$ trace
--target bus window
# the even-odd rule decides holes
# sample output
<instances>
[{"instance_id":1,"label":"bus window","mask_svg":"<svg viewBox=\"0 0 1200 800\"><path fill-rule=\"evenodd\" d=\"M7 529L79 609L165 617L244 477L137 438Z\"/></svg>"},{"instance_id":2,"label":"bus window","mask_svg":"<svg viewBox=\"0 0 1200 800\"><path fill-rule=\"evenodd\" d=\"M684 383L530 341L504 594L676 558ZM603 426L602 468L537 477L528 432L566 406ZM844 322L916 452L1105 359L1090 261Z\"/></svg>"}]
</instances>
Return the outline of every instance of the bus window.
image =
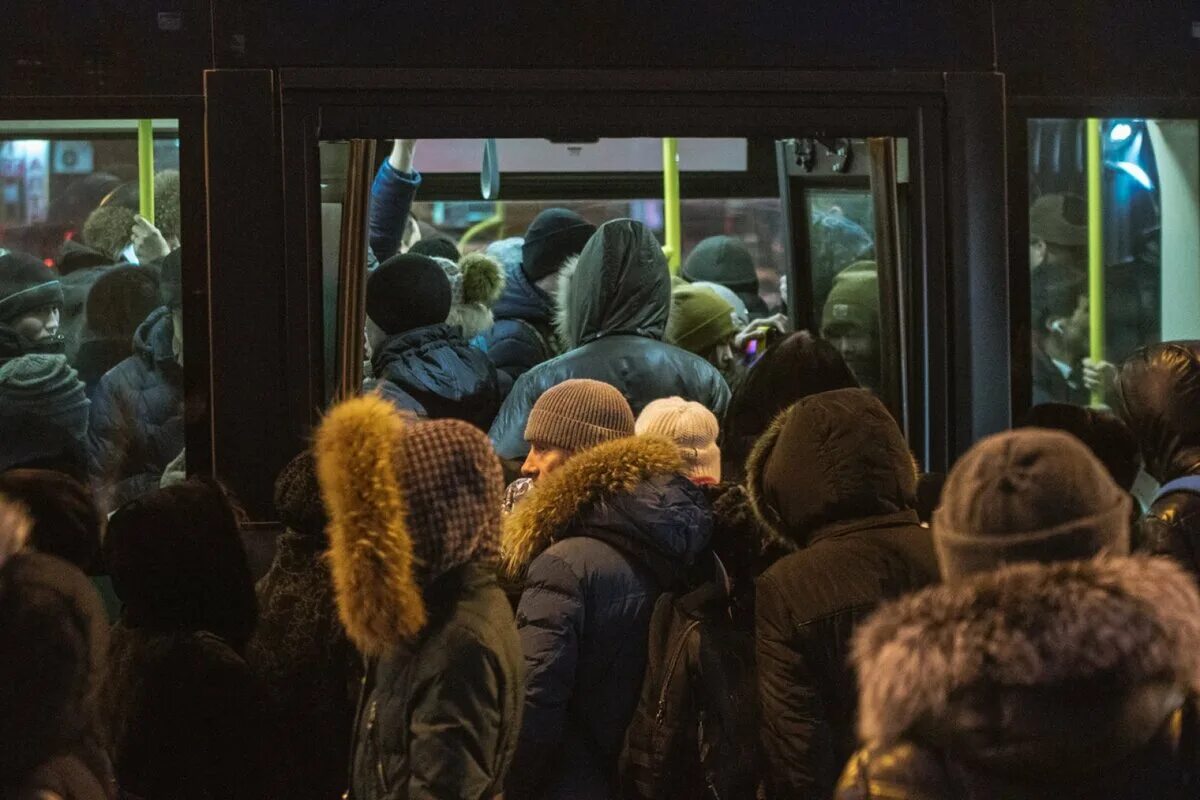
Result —
<instances>
[{"instance_id":1,"label":"bus window","mask_svg":"<svg viewBox=\"0 0 1200 800\"><path fill-rule=\"evenodd\" d=\"M1138 347L1156 342L1200 337L1200 207L1196 204L1200 182L1200 126L1195 120L1110 118L1089 125L1085 119L1034 119L1029 121L1029 244L1033 404L1056 402L1105 407L1111 405L1114 369ZM1089 155L1088 136L1097 138Z\"/></svg>"},{"instance_id":2,"label":"bus window","mask_svg":"<svg viewBox=\"0 0 1200 800\"><path fill-rule=\"evenodd\" d=\"M183 432L181 231L178 124L173 120L5 120L0 122L0 469L42 465L66 470L91 483L103 508L108 511L183 472Z\"/></svg>"}]
</instances>

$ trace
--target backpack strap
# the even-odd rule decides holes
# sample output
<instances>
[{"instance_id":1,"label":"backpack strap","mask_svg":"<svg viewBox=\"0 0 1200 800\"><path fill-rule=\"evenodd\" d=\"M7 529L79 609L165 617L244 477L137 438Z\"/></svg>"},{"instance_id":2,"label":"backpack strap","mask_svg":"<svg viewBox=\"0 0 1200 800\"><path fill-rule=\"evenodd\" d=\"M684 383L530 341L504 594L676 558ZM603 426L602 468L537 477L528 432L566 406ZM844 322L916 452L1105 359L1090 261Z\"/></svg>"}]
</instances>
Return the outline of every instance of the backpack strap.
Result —
<instances>
[{"instance_id":1,"label":"backpack strap","mask_svg":"<svg viewBox=\"0 0 1200 800\"><path fill-rule=\"evenodd\" d=\"M1179 492L1185 492L1193 494L1200 495L1200 475L1188 475L1171 481L1161 486L1156 494L1153 501L1156 502L1169 494Z\"/></svg>"}]
</instances>

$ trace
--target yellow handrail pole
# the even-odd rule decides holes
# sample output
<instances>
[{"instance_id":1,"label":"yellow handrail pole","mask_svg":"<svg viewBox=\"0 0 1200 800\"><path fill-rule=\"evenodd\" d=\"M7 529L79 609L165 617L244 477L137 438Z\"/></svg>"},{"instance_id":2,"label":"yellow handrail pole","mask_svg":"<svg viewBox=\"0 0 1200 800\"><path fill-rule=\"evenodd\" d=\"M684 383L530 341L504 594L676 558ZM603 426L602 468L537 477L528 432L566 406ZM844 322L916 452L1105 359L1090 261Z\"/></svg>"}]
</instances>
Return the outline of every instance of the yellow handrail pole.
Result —
<instances>
[{"instance_id":1,"label":"yellow handrail pole","mask_svg":"<svg viewBox=\"0 0 1200 800\"><path fill-rule=\"evenodd\" d=\"M664 194L664 235L665 243L664 250L672 276L677 274L681 264L681 250L682 246L680 200L680 186L677 138L672 137L662 138Z\"/></svg>"},{"instance_id":2,"label":"yellow handrail pole","mask_svg":"<svg viewBox=\"0 0 1200 800\"><path fill-rule=\"evenodd\" d=\"M153 125L151 119L142 119L137 122L138 163L139 207L139 214L153 224L155 216L154 177Z\"/></svg>"},{"instance_id":3,"label":"yellow handrail pole","mask_svg":"<svg viewBox=\"0 0 1200 800\"><path fill-rule=\"evenodd\" d=\"M1088 278L1090 358L1096 362L1104 360L1105 344L1104 247L1103 228L1103 164L1101 132L1101 119L1090 117L1087 121L1087 191L1088 213ZM1104 391L1095 389L1092 393L1092 406L1102 405L1104 401Z\"/></svg>"},{"instance_id":4,"label":"yellow handrail pole","mask_svg":"<svg viewBox=\"0 0 1200 800\"><path fill-rule=\"evenodd\" d=\"M460 238L458 245L459 251L463 252L466 245L479 234L493 227L497 227L499 232L498 239L503 237L505 218L505 209L503 201L497 201L495 205L495 213L467 229Z\"/></svg>"}]
</instances>

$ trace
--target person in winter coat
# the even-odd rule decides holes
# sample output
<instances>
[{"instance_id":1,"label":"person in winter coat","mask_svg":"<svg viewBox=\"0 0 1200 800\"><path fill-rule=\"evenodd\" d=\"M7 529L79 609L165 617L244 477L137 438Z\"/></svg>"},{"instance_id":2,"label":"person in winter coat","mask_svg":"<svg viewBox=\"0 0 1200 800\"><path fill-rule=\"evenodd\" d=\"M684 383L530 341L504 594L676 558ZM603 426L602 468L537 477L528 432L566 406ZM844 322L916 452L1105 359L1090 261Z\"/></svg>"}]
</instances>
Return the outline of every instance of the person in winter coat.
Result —
<instances>
[{"instance_id":1,"label":"person in winter coat","mask_svg":"<svg viewBox=\"0 0 1200 800\"><path fill-rule=\"evenodd\" d=\"M1117 382L1117 411L1134 433L1139 443L1145 471L1160 484L1160 488L1137 531L1139 546L1152 553L1170 556L1200 577L1200 341L1182 341L1154 345L1137 351L1122 365Z\"/></svg>"},{"instance_id":2,"label":"person in winter coat","mask_svg":"<svg viewBox=\"0 0 1200 800\"><path fill-rule=\"evenodd\" d=\"M101 509L111 510L157 487L166 467L184 448L181 250L175 250L161 260L160 295L162 306L153 311L137 329L133 338L133 353L102 376L93 394L88 433L89 472Z\"/></svg>"},{"instance_id":3,"label":"person in winter coat","mask_svg":"<svg viewBox=\"0 0 1200 800\"><path fill-rule=\"evenodd\" d=\"M110 518L103 554L124 610L113 629L104 706L110 747L120 786L138 797L195 800L219 797L258 800L271 796L271 782L278 776L268 756L274 749L268 720L266 695L242 656L257 619L254 589L233 506L221 488L209 482L189 481L147 494L123 506Z\"/></svg>"},{"instance_id":4,"label":"person in winter coat","mask_svg":"<svg viewBox=\"0 0 1200 800\"><path fill-rule=\"evenodd\" d=\"M99 597L80 570L49 555L23 552L7 560L0 569L0 742L0 796L17 800L116 800L116 789L111 765L104 749L98 699L108 639L107 621ZM12 522L0 512L0 527Z\"/></svg>"},{"instance_id":5,"label":"person in winter coat","mask_svg":"<svg viewBox=\"0 0 1200 800\"><path fill-rule=\"evenodd\" d=\"M859 732L864 745L847 764L837 800L1052 800L1192 799L1200 789L1195 696L1200 684L1200 596L1187 573L1168 559L1128 555L1130 500L1081 442L1062 432L1027 428L994 436L976 445L952 470L932 526L945 585L926 589L882 609L855 634L854 660L859 676Z\"/></svg>"},{"instance_id":6,"label":"person in winter coat","mask_svg":"<svg viewBox=\"0 0 1200 800\"><path fill-rule=\"evenodd\" d=\"M824 797L832 792L843 764L854 750L855 680L848 663L852 631L881 603L936 581L937 565L930 533L919 525L915 510L916 468L899 428L880 401L864 389L841 389L807 397L783 413L762 436L747 462L747 488L757 515L776 537L795 544L797 551L777 561L758 581L756 604L756 646L763 747L767 764L766 784L769 798Z\"/></svg>"},{"instance_id":7,"label":"person in winter coat","mask_svg":"<svg viewBox=\"0 0 1200 800\"><path fill-rule=\"evenodd\" d=\"M577 256L597 229L575 212L560 208L549 208L538 214L522 239L503 240L489 247L489 253L500 257L506 269L507 285L494 310L496 323L487 338L487 350L500 375L502 393L507 396L517 379L534 367L560 354L554 331L555 301L558 291L559 274L569 260Z\"/></svg>"},{"instance_id":8,"label":"person in winter coat","mask_svg":"<svg viewBox=\"0 0 1200 800\"><path fill-rule=\"evenodd\" d=\"M672 292L672 309L668 324L666 338L672 344L702 357L715 367L731 382L738 373L741 366L733 351L733 342L740 328L736 323L734 307L706 286L685 285L674 288Z\"/></svg>"},{"instance_id":9,"label":"person in winter coat","mask_svg":"<svg viewBox=\"0 0 1200 800\"><path fill-rule=\"evenodd\" d=\"M157 272L149 268L128 266L110 269L96 279L87 295L80 341L72 362L77 369L89 395L93 395L101 378L111 369L134 353L134 335L138 328L160 304L160 290Z\"/></svg>"},{"instance_id":10,"label":"person in winter coat","mask_svg":"<svg viewBox=\"0 0 1200 800\"><path fill-rule=\"evenodd\" d=\"M360 661L337 616L332 580L325 557L327 519L320 497L313 456L306 450L284 467L275 484L275 508L287 529L275 539L275 556L268 572L256 585L260 621L246 649L246 661L266 687L280 734L278 753L280 797L317 800L329 800L343 793L356 698L362 673Z\"/></svg>"},{"instance_id":11,"label":"person in winter coat","mask_svg":"<svg viewBox=\"0 0 1200 800\"><path fill-rule=\"evenodd\" d=\"M684 262L681 275L689 282L710 282L722 285L735 292L744 303L751 317L766 316L769 312L759 293L759 282L752 256L743 242L737 237L722 235L707 238L698 243Z\"/></svg>"},{"instance_id":12,"label":"person in winter coat","mask_svg":"<svg viewBox=\"0 0 1200 800\"><path fill-rule=\"evenodd\" d=\"M494 418L500 402L496 371L485 354L470 346L457 327L446 323L452 307L452 287L446 272L433 258L407 254L390 258L369 277L366 292L367 331L374 381L367 384L368 389L376 388L399 408L430 419L457 418L486 429Z\"/></svg>"},{"instance_id":13,"label":"person in winter coat","mask_svg":"<svg viewBox=\"0 0 1200 800\"><path fill-rule=\"evenodd\" d=\"M500 796L520 725L523 676L519 643L511 611L496 578L503 479L500 464L482 432L459 420L411 421L378 396L366 396L341 403L328 414L317 432L315 447L318 476L329 517L330 562L339 614L352 641L366 659L367 668L354 737L349 796L358 800L393 798L492 798Z\"/></svg>"},{"instance_id":14,"label":"person in winter coat","mask_svg":"<svg viewBox=\"0 0 1200 800\"><path fill-rule=\"evenodd\" d=\"M791 334L769 348L734 387L729 407L722 421L720 441L725 475L735 480L744 475L746 461L754 445L780 413L807 396L836 389L857 388L859 384L838 351L829 342L815 338L805 330Z\"/></svg>"},{"instance_id":15,"label":"person in winter coat","mask_svg":"<svg viewBox=\"0 0 1200 800\"><path fill-rule=\"evenodd\" d=\"M528 449L522 434L531 407L544 391L568 378L591 378L611 384L623 392L636 415L652 400L675 395L700 402L719 415L724 413L729 397L729 388L717 369L701 358L663 342L670 305L670 277L661 248L645 225L632 220L617 220L603 224L586 244L573 268L560 272L557 329L567 352L522 374L502 407L490 434L500 456L509 460L523 457Z\"/></svg>"},{"instance_id":16,"label":"person in winter coat","mask_svg":"<svg viewBox=\"0 0 1200 800\"><path fill-rule=\"evenodd\" d=\"M593 416L584 399L562 415L531 417L528 435L533 441L555 436L542 428L557 423L557 439L574 453L566 463L542 478L505 520L504 560L508 575L525 580L516 617L528 674L525 690L525 721L504 796L510 800L617 798L617 763L625 732L637 704L647 661L649 623L658 594L684 586L688 573L709 544L713 515L701 490L682 474L683 462L675 443L660 437L626 437L587 446L596 431L588 425L568 423L567 412L582 418Z\"/></svg>"}]
</instances>

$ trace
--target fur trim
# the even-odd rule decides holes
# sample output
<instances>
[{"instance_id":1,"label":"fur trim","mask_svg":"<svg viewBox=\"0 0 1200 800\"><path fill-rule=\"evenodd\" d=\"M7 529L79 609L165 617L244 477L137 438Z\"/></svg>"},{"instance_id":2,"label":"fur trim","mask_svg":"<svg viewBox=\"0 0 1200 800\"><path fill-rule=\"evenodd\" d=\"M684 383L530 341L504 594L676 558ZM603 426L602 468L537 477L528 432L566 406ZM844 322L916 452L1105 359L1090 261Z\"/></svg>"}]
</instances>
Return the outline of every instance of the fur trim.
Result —
<instances>
[{"instance_id":1,"label":"fur trim","mask_svg":"<svg viewBox=\"0 0 1200 800\"><path fill-rule=\"evenodd\" d=\"M500 297L505 286L506 279L501 264L482 253L469 253L458 262L463 274L463 296L465 304L479 304L490 309Z\"/></svg>"},{"instance_id":2,"label":"fur trim","mask_svg":"<svg viewBox=\"0 0 1200 800\"><path fill-rule=\"evenodd\" d=\"M558 339L562 346L562 352L566 352L576 347L577 343L572 332L572 295L575 274L577 269L579 259L577 255L565 260L558 273L558 287L554 319L554 328Z\"/></svg>"},{"instance_id":3,"label":"fur trim","mask_svg":"<svg viewBox=\"0 0 1200 800\"><path fill-rule=\"evenodd\" d=\"M763 529L768 540L790 549L796 549L796 545L783 529L777 514L767 506L762 495L761 482L766 463L778 440L786 420L787 409L779 413L755 443L747 460L745 487L749 502Z\"/></svg>"},{"instance_id":4,"label":"fur trim","mask_svg":"<svg viewBox=\"0 0 1200 800\"><path fill-rule=\"evenodd\" d=\"M413 574L413 547L406 520L407 506L396 475L395 449L406 428L405 420L392 404L375 394L344 401L329 412L317 431L314 448L319 483L329 518L330 562L339 614L350 639L365 655L379 655L404 640L414 638L426 624L426 608Z\"/></svg>"},{"instance_id":5,"label":"fur trim","mask_svg":"<svg viewBox=\"0 0 1200 800\"><path fill-rule=\"evenodd\" d=\"M104 205L93 210L84 222L82 233L85 244L103 253L115 262L132 239L132 227L134 223L134 212L124 206L116 205Z\"/></svg>"},{"instance_id":6,"label":"fur trim","mask_svg":"<svg viewBox=\"0 0 1200 800\"><path fill-rule=\"evenodd\" d=\"M598 445L571 458L565 465L542 480L504 521L502 560L506 572L513 576L520 575L532 560L552 543L573 518L583 509L603 496L632 491L640 483L655 475L681 472L683 464L677 445L664 437L646 435L623 438Z\"/></svg>"},{"instance_id":7,"label":"fur trim","mask_svg":"<svg viewBox=\"0 0 1200 800\"><path fill-rule=\"evenodd\" d=\"M446 321L448 325L460 327L463 337L469 341L491 329L494 324L493 313L490 308L475 303L470 304L460 304L452 306Z\"/></svg>"},{"instance_id":8,"label":"fur trim","mask_svg":"<svg viewBox=\"0 0 1200 800\"><path fill-rule=\"evenodd\" d=\"M1185 690L1200 691L1200 595L1191 577L1167 558L1139 557L1101 557L1086 561L1013 565L960 582L933 587L885 606L857 630L852 657L859 677L859 733L864 741L885 746L898 742L919 720L944 714L953 696L966 688L990 685L1032 687L1111 676L1129 688L1168 677Z\"/></svg>"},{"instance_id":9,"label":"fur trim","mask_svg":"<svg viewBox=\"0 0 1200 800\"><path fill-rule=\"evenodd\" d=\"M166 239L179 239L181 235L181 218L180 201L181 193L179 170L163 170L156 173L154 179L155 205L155 216L154 223Z\"/></svg>"}]
</instances>

